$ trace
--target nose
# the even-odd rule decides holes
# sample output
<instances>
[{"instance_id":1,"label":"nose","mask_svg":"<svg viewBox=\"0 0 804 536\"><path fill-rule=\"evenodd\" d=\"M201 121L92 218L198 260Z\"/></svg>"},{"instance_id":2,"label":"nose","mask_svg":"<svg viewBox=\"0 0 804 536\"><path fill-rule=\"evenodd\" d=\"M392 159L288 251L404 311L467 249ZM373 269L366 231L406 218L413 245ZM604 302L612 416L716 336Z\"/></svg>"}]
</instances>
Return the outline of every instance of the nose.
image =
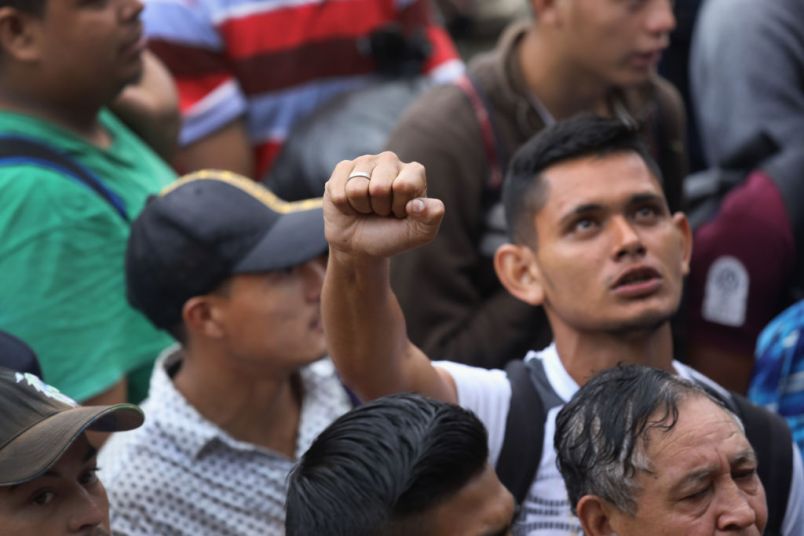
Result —
<instances>
[{"instance_id":1,"label":"nose","mask_svg":"<svg viewBox=\"0 0 804 536\"><path fill-rule=\"evenodd\" d=\"M104 525L108 518L108 504L105 498L105 492L100 494L94 493L80 485L77 485L69 509L71 517L68 524L69 529L71 533L77 533L91 530Z\"/></svg>"},{"instance_id":2,"label":"nose","mask_svg":"<svg viewBox=\"0 0 804 536\"><path fill-rule=\"evenodd\" d=\"M721 499L718 504L719 512L717 523L719 530L726 531L741 530L757 524L758 517L758 513L750 501L748 496L732 481L724 486ZM764 495L760 498L756 498L760 508L764 507L765 500Z\"/></svg>"},{"instance_id":3,"label":"nose","mask_svg":"<svg viewBox=\"0 0 804 536\"><path fill-rule=\"evenodd\" d=\"M628 257L639 257L645 255L645 248L640 237L629 220L623 216L617 216L611 219L611 230L613 238L614 250L614 259L618 261Z\"/></svg>"},{"instance_id":4,"label":"nose","mask_svg":"<svg viewBox=\"0 0 804 536\"><path fill-rule=\"evenodd\" d=\"M326 261L323 256L309 261L302 266L305 276L305 290L307 299L312 302L319 302L321 294L325 273Z\"/></svg>"},{"instance_id":5,"label":"nose","mask_svg":"<svg viewBox=\"0 0 804 536\"><path fill-rule=\"evenodd\" d=\"M668 34L674 30L676 26L676 21L673 9L673 2L670 0L653 0L647 14L646 23L648 31L652 34L664 35Z\"/></svg>"}]
</instances>

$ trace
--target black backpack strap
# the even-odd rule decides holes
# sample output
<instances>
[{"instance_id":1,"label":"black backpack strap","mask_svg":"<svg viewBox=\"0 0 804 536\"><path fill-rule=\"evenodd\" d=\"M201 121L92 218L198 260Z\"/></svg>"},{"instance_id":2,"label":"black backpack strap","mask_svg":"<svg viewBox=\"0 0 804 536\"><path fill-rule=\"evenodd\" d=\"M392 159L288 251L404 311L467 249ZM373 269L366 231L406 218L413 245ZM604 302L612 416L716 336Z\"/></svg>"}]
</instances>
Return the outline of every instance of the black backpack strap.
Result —
<instances>
[{"instance_id":1,"label":"black backpack strap","mask_svg":"<svg viewBox=\"0 0 804 536\"><path fill-rule=\"evenodd\" d=\"M757 457L758 465L757 472L765 490L768 508L768 518L765 536L781 536L791 486L793 469L793 446L792 435L786 422L781 416L755 405L742 396L732 392L725 394L717 390L705 381L693 376L694 381L713 396L723 402L743 423L747 439L753 448Z\"/></svg>"},{"instance_id":2,"label":"black backpack strap","mask_svg":"<svg viewBox=\"0 0 804 536\"><path fill-rule=\"evenodd\" d=\"M125 222L129 221L124 201L88 170L66 155L37 140L20 136L0 136L0 166L5 165L31 164L51 169L64 174L74 179L89 188L106 201L121 217Z\"/></svg>"},{"instance_id":3,"label":"black backpack strap","mask_svg":"<svg viewBox=\"0 0 804 536\"><path fill-rule=\"evenodd\" d=\"M513 495L518 504L522 503L526 496L536 475L541 458L544 438L544 425L546 414L543 401L535 387L526 364L521 360L515 360L508 363L505 369L511 386L511 397L505 435L500 455L496 465L497 474L501 481Z\"/></svg>"},{"instance_id":4,"label":"black backpack strap","mask_svg":"<svg viewBox=\"0 0 804 536\"><path fill-rule=\"evenodd\" d=\"M754 405L742 396L732 393L732 404L744 424L747 438L754 449L758 459L758 473L765 489L768 508L768 520L765 535L770 536L782 535L782 526L787 508L787 503L791 487L793 451L791 434L786 422L781 416Z\"/></svg>"}]
</instances>

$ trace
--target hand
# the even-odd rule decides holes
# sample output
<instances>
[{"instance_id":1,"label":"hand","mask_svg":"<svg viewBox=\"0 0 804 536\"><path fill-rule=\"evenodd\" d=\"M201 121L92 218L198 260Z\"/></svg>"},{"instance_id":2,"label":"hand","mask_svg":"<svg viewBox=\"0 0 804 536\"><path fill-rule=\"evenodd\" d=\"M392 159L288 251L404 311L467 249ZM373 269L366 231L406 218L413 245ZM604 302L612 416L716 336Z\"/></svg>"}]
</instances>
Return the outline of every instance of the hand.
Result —
<instances>
[{"instance_id":1,"label":"hand","mask_svg":"<svg viewBox=\"0 0 804 536\"><path fill-rule=\"evenodd\" d=\"M143 73L140 79L126 87L109 107L111 111L121 119L161 156L167 161L171 160L178 146L178 139L181 123L178 94L172 77L167 69L153 53L146 50L143 54Z\"/></svg>"},{"instance_id":2,"label":"hand","mask_svg":"<svg viewBox=\"0 0 804 536\"><path fill-rule=\"evenodd\" d=\"M389 257L428 242L434 238L444 214L444 204L439 200L426 198L426 180L424 167L417 163L402 163L394 153L386 152L376 156L363 156L351 161L343 161L338 164L326 185L324 197L324 212L326 236L332 250L353 255L375 257ZM368 174L370 178L359 175Z\"/></svg>"}]
</instances>

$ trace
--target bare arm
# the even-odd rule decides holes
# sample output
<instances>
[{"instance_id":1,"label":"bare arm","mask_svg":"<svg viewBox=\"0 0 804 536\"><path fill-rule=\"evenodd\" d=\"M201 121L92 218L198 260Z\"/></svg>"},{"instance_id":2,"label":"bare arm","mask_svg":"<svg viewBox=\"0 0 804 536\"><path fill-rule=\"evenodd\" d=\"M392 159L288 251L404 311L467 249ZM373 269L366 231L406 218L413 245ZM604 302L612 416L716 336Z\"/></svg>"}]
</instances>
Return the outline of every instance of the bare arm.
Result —
<instances>
[{"instance_id":1,"label":"bare arm","mask_svg":"<svg viewBox=\"0 0 804 536\"><path fill-rule=\"evenodd\" d=\"M207 136L196 141L180 150L174 161L177 169L185 173L207 168L228 170L256 180L254 157L250 141L249 141L244 118L240 117Z\"/></svg>"},{"instance_id":2,"label":"bare arm","mask_svg":"<svg viewBox=\"0 0 804 536\"><path fill-rule=\"evenodd\" d=\"M110 108L119 117L164 159L169 161L175 153L178 143L178 135L181 123L177 92L172 78L165 67L152 52L146 51L143 55L144 69L140 81L125 88Z\"/></svg>"},{"instance_id":3,"label":"bare arm","mask_svg":"<svg viewBox=\"0 0 804 536\"><path fill-rule=\"evenodd\" d=\"M339 163L326 186L324 205L326 233L330 246L330 257L322 295L323 318L331 355L345 382L363 398L368 399L397 392L412 391L453 403L457 401L454 383L448 373L434 367L426 355L408 340L403 315L389 284L389 257L427 242L436 235L445 208L439 200L426 198L425 170L418 164L402 164L392 152L377 156L366 156ZM355 171L371 172L371 180L361 178L347 179Z\"/></svg>"}]
</instances>

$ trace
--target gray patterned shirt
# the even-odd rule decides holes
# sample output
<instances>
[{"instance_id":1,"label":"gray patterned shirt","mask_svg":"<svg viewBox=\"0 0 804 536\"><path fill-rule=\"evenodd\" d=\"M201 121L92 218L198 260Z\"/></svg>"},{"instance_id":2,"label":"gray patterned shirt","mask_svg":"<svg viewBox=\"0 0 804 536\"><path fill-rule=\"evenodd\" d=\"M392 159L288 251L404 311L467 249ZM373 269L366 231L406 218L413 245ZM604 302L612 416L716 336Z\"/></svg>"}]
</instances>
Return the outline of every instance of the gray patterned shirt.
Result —
<instances>
[{"instance_id":1,"label":"gray patterned shirt","mask_svg":"<svg viewBox=\"0 0 804 536\"><path fill-rule=\"evenodd\" d=\"M150 395L142 407L146 415L146 423L137 430L112 437L99 456L100 476L108 492L111 506L111 523L114 533L131 536L190 535L284 535L284 509L287 475L294 461L279 453L237 440L199 414L175 388L167 372L181 360L181 354L175 350L158 361L151 381ZM304 453L316 436L337 417L350 409L351 403L335 373L332 363L327 358L306 367L301 373L304 395L296 448L296 458Z\"/></svg>"}]
</instances>

